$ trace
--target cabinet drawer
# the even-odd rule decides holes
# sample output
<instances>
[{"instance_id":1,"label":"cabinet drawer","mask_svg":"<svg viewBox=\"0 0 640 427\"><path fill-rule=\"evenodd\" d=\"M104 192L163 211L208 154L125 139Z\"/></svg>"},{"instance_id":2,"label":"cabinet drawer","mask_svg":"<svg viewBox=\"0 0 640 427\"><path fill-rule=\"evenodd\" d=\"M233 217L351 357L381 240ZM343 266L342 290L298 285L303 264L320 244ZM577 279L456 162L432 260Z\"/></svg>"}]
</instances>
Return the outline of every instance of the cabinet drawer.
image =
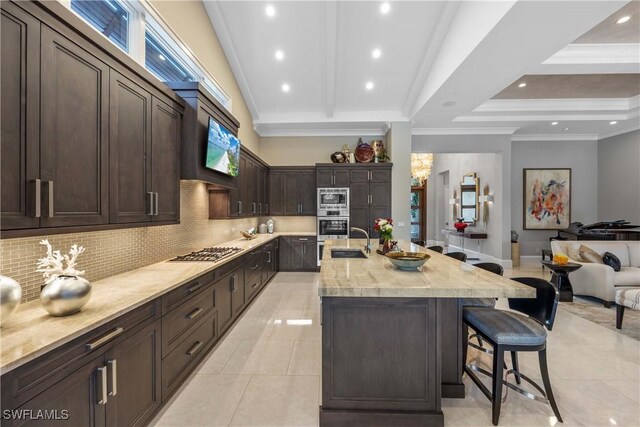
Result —
<instances>
[{"instance_id":1,"label":"cabinet drawer","mask_svg":"<svg viewBox=\"0 0 640 427\"><path fill-rule=\"evenodd\" d=\"M248 301L253 298L260 288L262 283L261 278L260 270L259 269L257 275L252 275L245 280L244 291L245 289L245 301Z\"/></svg>"},{"instance_id":2,"label":"cabinet drawer","mask_svg":"<svg viewBox=\"0 0 640 427\"><path fill-rule=\"evenodd\" d=\"M241 265L244 261L246 256L244 255L216 268L215 271L215 276L216 280L225 277L229 273L233 271Z\"/></svg>"},{"instance_id":3,"label":"cabinet drawer","mask_svg":"<svg viewBox=\"0 0 640 427\"><path fill-rule=\"evenodd\" d=\"M211 287L184 302L167 314L162 319L162 351L163 357L174 348L182 333L190 327L208 314L215 304L215 289Z\"/></svg>"},{"instance_id":4,"label":"cabinet drawer","mask_svg":"<svg viewBox=\"0 0 640 427\"><path fill-rule=\"evenodd\" d=\"M210 312L200 323L193 326L192 330L186 334L184 340L179 343L174 350L167 355L162 361L163 402L166 401L169 396L188 374L195 365L197 361L206 355L207 350L215 339L217 335L216 319L215 312Z\"/></svg>"},{"instance_id":5,"label":"cabinet drawer","mask_svg":"<svg viewBox=\"0 0 640 427\"><path fill-rule=\"evenodd\" d=\"M2 376L2 400L4 404L12 400L14 408L25 402L62 379L76 371L79 365L84 363L92 357L112 347L125 339L129 332L147 323L152 319L159 319L159 300L154 300L121 316L62 346L45 354L37 359Z\"/></svg>"},{"instance_id":6,"label":"cabinet drawer","mask_svg":"<svg viewBox=\"0 0 640 427\"><path fill-rule=\"evenodd\" d=\"M162 296L162 314L164 315L182 303L184 299L195 294L213 283L215 275L215 270L214 270L188 282L180 287Z\"/></svg>"},{"instance_id":7,"label":"cabinet drawer","mask_svg":"<svg viewBox=\"0 0 640 427\"><path fill-rule=\"evenodd\" d=\"M300 243L309 242L316 242L318 237L314 236L290 236L286 238L291 242L302 242Z\"/></svg>"}]
</instances>

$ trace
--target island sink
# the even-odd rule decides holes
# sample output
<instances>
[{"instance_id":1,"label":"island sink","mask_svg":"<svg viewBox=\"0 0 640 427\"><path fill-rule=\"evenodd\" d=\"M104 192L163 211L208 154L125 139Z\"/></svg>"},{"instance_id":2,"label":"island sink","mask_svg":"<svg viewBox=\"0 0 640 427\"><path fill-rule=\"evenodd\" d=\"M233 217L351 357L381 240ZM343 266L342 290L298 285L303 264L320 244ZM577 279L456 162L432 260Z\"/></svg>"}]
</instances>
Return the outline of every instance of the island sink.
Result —
<instances>
[{"instance_id":1,"label":"island sink","mask_svg":"<svg viewBox=\"0 0 640 427\"><path fill-rule=\"evenodd\" d=\"M368 258L360 249L346 248L341 249L331 249L331 259L344 258Z\"/></svg>"}]
</instances>

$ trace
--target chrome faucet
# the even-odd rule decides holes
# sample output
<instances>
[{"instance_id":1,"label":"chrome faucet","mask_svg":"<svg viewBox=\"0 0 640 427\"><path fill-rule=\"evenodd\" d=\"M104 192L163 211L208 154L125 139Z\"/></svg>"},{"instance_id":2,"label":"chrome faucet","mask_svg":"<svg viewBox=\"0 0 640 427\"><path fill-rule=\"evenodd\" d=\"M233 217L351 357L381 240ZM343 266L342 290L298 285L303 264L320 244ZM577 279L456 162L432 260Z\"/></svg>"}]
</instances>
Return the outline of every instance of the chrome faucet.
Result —
<instances>
[{"instance_id":1,"label":"chrome faucet","mask_svg":"<svg viewBox=\"0 0 640 427\"><path fill-rule=\"evenodd\" d=\"M367 243L365 247L365 253L370 254L371 252L371 246L370 237L366 230L356 227L350 227L351 231L358 231L362 233L366 236L367 239Z\"/></svg>"}]
</instances>

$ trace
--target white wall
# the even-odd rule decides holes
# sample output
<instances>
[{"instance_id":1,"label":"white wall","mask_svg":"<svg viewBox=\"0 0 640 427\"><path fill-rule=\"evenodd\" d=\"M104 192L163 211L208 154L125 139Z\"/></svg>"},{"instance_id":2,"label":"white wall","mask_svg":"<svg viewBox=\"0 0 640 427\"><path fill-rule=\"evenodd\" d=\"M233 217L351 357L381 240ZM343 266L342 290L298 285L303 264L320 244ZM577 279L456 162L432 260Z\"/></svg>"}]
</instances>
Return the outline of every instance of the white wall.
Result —
<instances>
[{"instance_id":1,"label":"white wall","mask_svg":"<svg viewBox=\"0 0 640 427\"><path fill-rule=\"evenodd\" d=\"M298 165L302 166L313 165L317 163L331 163L330 155L337 151L342 151L344 144L348 145L352 153L357 146L358 140L358 136L312 136L310 137L265 137L261 138L260 147L260 157L271 166L289 166ZM363 137L362 140L367 143L375 139L385 139L381 137Z\"/></svg>"},{"instance_id":2,"label":"white wall","mask_svg":"<svg viewBox=\"0 0 640 427\"><path fill-rule=\"evenodd\" d=\"M598 141L598 195L597 220L602 221L624 219L638 225L640 222L640 131L634 131Z\"/></svg>"},{"instance_id":3,"label":"white wall","mask_svg":"<svg viewBox=\"0 0 640 427\"><path fill-rule=\"evenodd\" d=\"M513 141L512 146L512 168L511 191L512 195L511 204L511 225L520 234L521 250L521 255L528 256L540 254L540 248L550 248L549 238L556 235L557 231L531 230L523 230L523 168L571 168L571 221L587 224L598 221L598 141Z\"/></svg>"},{"instance_id":4,"label":"white wall","mask_svg":"<svg viewBox=\"0 0 640 427\"><path fill-rule=\"evenodd\" d=\"M453 197L453 191L457 190L457 196L460 197L460 183L464 174L475 172L479 180L479 194L483 194L482 190L487 183L490 189L489 193L494 195L494 201L489 203L489 220L486 227L482 219L483 207L480 203L479 221L468 229L487 233L488 238L481 242L480 253L496 258L501 259L502 253L502 240L501 227L503 222L502 209L497 208L503 204L502 194L496 192L496 188L500 188L502 155L498 153L465 153L441 154L434 154L434 162L431 176L428 181L427 198L427 240L444 241L440 228L435 221L438 213L443 211L442 206L446 200ZM442 173L449 171L449 194L444 196L441 191L442 185ZM452 228L453 219L451 205L446 205L444 210L447 214L447 220ZM476 252L477 248L475 241L465 240L465 248ZM449 238L449 244L460 246L460 238Z\"/></svg>"},{"instance_id":5,"label":"white wall","mask_svg":"<svg viewBox=\"0 0 640 427\"><path fill-rule=\"evenodd\" d=\"M392 195L391 199L392 217L394 220L394 229L393 236L397 239L410 240L410 221L411 171L411 155L412 145L411 126L410 122L392 122L386 137L387 152L393 163L392 176Z\"/></svg>"},{"instance_id":6,"label":"white wall","mask_svg":"<svg viewBox=\"0 0 640 427\"><path fill-rule=\"evenodd\" d=\"M497 241L501 242L495 257L501 259L505 265L509 265L511 246L510 248L511 212L511 189L510 185L511 177L511 135L413 135L412 140L412 152L430 153L492 153L496 155L495 185L491 190L497 200L493 202L492 211L494 218L499 215L502 220L494 222L499 227L495 232ZM460 179L451 175L451 188Z\"/></svg>"}]
</instances>

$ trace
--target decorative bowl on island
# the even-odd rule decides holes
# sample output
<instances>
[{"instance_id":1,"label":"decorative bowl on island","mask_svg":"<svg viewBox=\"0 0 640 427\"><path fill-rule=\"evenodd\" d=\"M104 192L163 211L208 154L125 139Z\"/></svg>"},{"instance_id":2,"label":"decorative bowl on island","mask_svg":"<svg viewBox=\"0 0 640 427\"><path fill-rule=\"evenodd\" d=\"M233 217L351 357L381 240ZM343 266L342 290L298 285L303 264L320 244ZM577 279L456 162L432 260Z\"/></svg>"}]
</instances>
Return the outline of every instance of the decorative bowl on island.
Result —
<instances>
[{"instance_id":1,"label":"decorative bowl on island","mask_svg":"<svg viewBox=\"0 0 640 427\"><path fill-rule=\"evenodd\" d=\"M431 256L425 253L417 252L401 252L390 252L385 255L391 262L394 265L399 269L408 271L415 270L423 265Z\"/></svg>"}]
</instances>

